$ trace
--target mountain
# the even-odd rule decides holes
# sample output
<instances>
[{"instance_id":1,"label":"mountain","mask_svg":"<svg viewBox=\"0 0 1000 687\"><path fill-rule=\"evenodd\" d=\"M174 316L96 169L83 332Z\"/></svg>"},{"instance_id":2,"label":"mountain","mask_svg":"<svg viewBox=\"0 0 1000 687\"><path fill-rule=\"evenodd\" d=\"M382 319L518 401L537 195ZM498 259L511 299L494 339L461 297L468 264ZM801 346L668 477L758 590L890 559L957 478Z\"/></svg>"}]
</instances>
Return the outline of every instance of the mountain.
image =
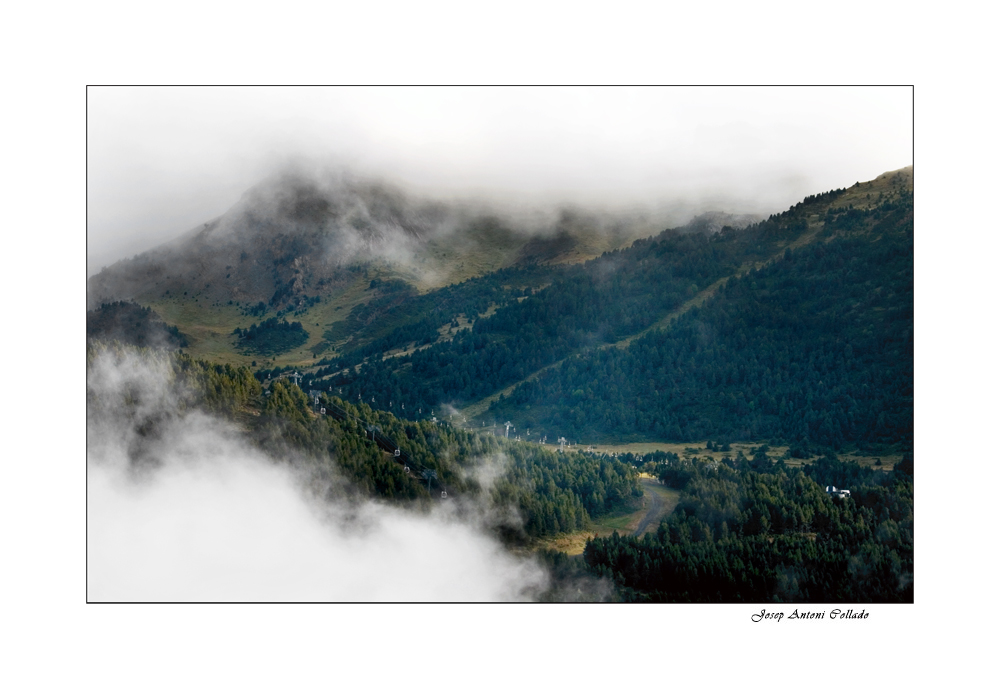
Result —
<instances>
[{"instance_id":1,"label":"mountain","mask_svg":"<svg viewBox=\"0 0 1000 687\"><path fill-rule=\"evenodd\" d=\"M446 336L428 337L442 321L430 303L414 298L408 309L415 321L355 350L345 347L331 364L308 374L309 383L334 382L347 398L361 397L416 419L426 410L444 406L460 409L470 422L512 421L537 433L589 441L672 441L764 439L826 447L913 445L913 235L912 170L908 168L865 184L811 196L786 211L741 230L727 229L712 234L668 230L587 262L544 272L540 283L471 307L463 321L451 320ZM533 275L522 269L506 277L527 280ZM475 281L452 288L472 289ZM429 326L419 326L422 311Z\"/></svg>"},{"instance_id":2,"label":"mountain","mask_svg":"<svg viewBox=\"0 0 1000 687\"><path fill-rule=\"evenodd\" d=\"M345 183L324 185L311 178L286 176L260 184L247 192L236 205L223 215L173 242L111 266L89 280L88 297L91 306L114 297L150 300L186 292L214 302L266 302L281 306L321 292L325 288L350 280L343 267L358 257L374 258L394 245L411 246L426 239L440 218L434 207L416 207L399 193L381 186Z\"/></svg>"},{"instance_id":3,"label":"mountain","mask_svg":"<svg viewBox=\"0 0 1000 687\"><path fill-rule=\"evenodd\" d=\"M865 210L826 203L820 210L815 238L760 267L728 279L709 300L677 317L668 327L651 329L625 347L590 348L513 389L489 410L520 425L531 422L586 440L658 437L694 441L710 436L726 442L763 437L799 444L831 447L889 445L913 448L913 201L902 198Z\"/></svg>"},{"instance_id":4,"label":"mountain","mask_svg":"<svg viewBox=\"0 0 1000 687\"><path fill-rule=\"evenodd\" d=\"M232 210L180 240L115 265L90 279L90 302L131 299L149 308L186 336L192 356L306 370L307 379L372 401L379 407L407 408L406 418L446 405L485 422L501 418L594 440L770 437L802 442L908 443L912 431L912 283L912 167L864 183L808 197L785 212L749 224L751 217L707 212L682 227L635 240L651 227L643 221L564 210L541 229L466 207L414 199L386 185L340 177L284 176L252 188ZM816 366L816 356L842 356L849 345L857 351L852 374ZM661 377L667 350L673 369L698 371L687 377ZM762 378L759 373L778 363L797 372ZM694 392L717 388L725 403ZM880 379L891 371L896 382L891 391ZM719 356L741 361L717 368ZM891 346L877 336L893 331ZM653 347L657 356L635 353Z\"/></svg>"},{"instance_id":5,"label":"mountain","mask_svg":"<svg viewBox=\"0 0 1000 687\"><path fill-rule=\"evenodd\" d=\"M377 299L380 292L368 288L373 279L404 282L421 294L512 267L575 264L620 247L657 230L647 219L631 216L600 215L567 208L553 215L505 215L483 205L440 202L411 197L390 185L338 175L321 176L290 173L266 180L249 190L231 210L171 242L107 267L88 280L88 310L111 302L132 301L153 310L187 336L192 354L223 362L238 363L253 354L231 333L271 317L297 319L305 324L306 342L294 348L268 352L285 364L300 364L329 349L341 330L351 328L351 313ZM369 323L382 312L377 302L367 312Z\"/></svg>"},{"instance_id":6,"label":"mountain","mask_svg":"<svg viewBox=\"0 0 1000 687\"><path fill-rule=\"evenodd\" d=\"M644 221L565 210L533 225L467 207L419 201L380 184L292 177L262 183L223 216L172 243L111 267L90 280L88 323L88 421L116 428L88 436L122 436L124 453L134 465L154 464L169 424L191 412L216 414L238 424L241 437L266 455L308 471L311 489L324 498L374 498L425 510L444 499L461 517L482 521L506 546L584 551L576 560L549 550L547 568L578 591L581 578L613 587L616 600L707 602L913 603L914 300L913 167L849 187L819 193L765 219L708 213L679 228L654 230ZM558 436L585 442L668 444L673 446L601 452L554 448ZM157 365L164 382L151 384L137 357ZM123 371L124 384L101 383L101 375ZM846 457L859 453L878 458L870 468ZM661 511L654 493L675 503Z\"/></svg>"},{"instance_id":7,"label":"mountain","mask_svg":"<svg viewBox=\"0 0 1000 687\"><path fill-rule=\"evenodd\" d=\"M266 181L249 190L231 210L174 241L106 268L88 281L88 309L117 299L150 302L182 294L215 304L263 302L277 310L336 292L354 281L358 264L377 265L425 291L523 262L573 262L588 259L654 231L646 222L632 218L605 219L566 209L556 217L528 221L502 217L487 208L415 199L386 184L337 176L320 177L288 174Z\"/></svg>"}]
</instances>

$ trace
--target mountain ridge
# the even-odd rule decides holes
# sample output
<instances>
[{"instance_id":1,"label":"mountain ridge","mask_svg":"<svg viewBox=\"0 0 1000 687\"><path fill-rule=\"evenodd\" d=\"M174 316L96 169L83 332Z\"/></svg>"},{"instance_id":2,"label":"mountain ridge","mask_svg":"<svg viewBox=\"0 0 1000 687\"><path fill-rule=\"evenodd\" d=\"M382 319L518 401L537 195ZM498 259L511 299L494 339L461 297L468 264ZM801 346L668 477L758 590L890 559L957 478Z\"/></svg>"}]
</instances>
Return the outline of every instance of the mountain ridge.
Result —
<instances>
[{"instance_id":1,"label":"mountain ridge","mask_svg":"<svg viewBox=\"0 0 1000 687\"><path fill-rule=\"evenodd\" d=\"M249 190L230 211L163 245L103 270L88 281L88 305L130 299L157 312L169 324L181 328L191 343L190 353L224 362L247 362L255 357L239 350L231 332L275 316L301 321L310 338L301 348L274 356L279 364L308 365L311 359L330 350L337 340L329 338L331 324L344 323L352 311L379 296L368 285L374 279L402 279L423 294L435 293L445 283L464 283L466 278L495 274L497 269L535 264L553 273L632 245L635 234L655 233L654 226L634 217L600 217L578 210L564 209L543 228L530 232L493 213L463 210L414 199L384 185L340 179L318 182L291 177L269 187L265 182ZM912 189L912 165L847 188L831 203L867 207L899 189ZM721 234L726 226L740 228L750 216L703 213L677 229L681 232ZM354 347L371 340L376 331L366 334L337 325ZM397 238L405 250L378 252ZM408 320L380 319L382 330ZM471 326L471 314L458 317L458 328ZM531 289L543 288L548 277L538 276ZM340 251L331 250L323 241L335 239Z\"/></svg>"},{"instance_id":2,"label":"mountain ridge","mask_svg":"<svg viewBox=\"0 0 1000 687\"><path fill-rule=\"evenodd\" d=\"M253 186L227 212L173 240L105 268L88 280L88 310L110 300L152 301L187 291L215 303L253 304L262 301L280 308L333 292L351 281L349 267L361 264L377 265L425 291L527 261L571 261L590 258L657 230L646 221L628 217L611 218L611 226L601 226L600 219L577 210L563 210L551 224L535 219L533 224L502 216L493 209L410 197L386 184L340 176L312 177L289 173Z\"/></svg>"},{"instance_id":3,"label":"mountain ridge","mask_svg":"<svg viewBox=\"0 0 1000 687\"><path fill-rule=\"evenodd\" d=\"M448 340L385 360L373 355L360 369L361 358L344 358L355 369L350 379L337 379L345 393L372 397L374 402L408 407L434 407L440 403L462 410L469 420L494 421L496 411L514 418L520 425L536 413L545 397L517 394L517 387L545 372L550 380L554 369L570 360L602 350L628 352L658 330L669 331L674 321L687 323L717 309L735 278L752 280L765 273L788 293L761 306L779 313L782 303L804 303L801 289L828 278L825 273L794 272L790 288L779 276L799 253L817 261L827 246L852 260L867 260L872 263L861 272L847 270L830 288L851 287L851 300L869 324L853 333L855 346L877 346L870 339L879 326L896 332L893 353L876 365L888 370L900 367L898 379L912 378L912 328L898 331L896 310L907 321L912 321L912 172L906 169L871 182L812 196L748 229L696 235L668 231L560 274L550 287L509 303ZM815 307L830 321L822 326L851 330L855 321L822 298ZM864 290L871 287L885 299L893 293L890 312L883 316ZM812 344L829 356L835 341L819 329ZM692 345L711 340L712 325L700 325ZM569 421L578 410L564 416L550 415L548 424ZM842 263L819 262L831 274L843 269ZM884 263L872 262L872 255L890 249ZM625 387L625 380L610 381L602 389ZM800 313L802 326L812 326L810 313ZM497 408L487 412L484 406L499 395ZM906 416L896 414L890 422L907 424ZM335 371L334 367L309 379L319 380ZM912 420L909 431L899 426L900 436L912 436ZM662 429L683 437L673 424ZM893 404L908 403L903 397L893 397ZM882 273L892 265L903 272ZM788 314L780 314L774 322L787 321ZM891 436L881 430L870 437ZM849 384L861 383L848 374ZM821 436L834 436L824 427ZM579 419L569 423L579 430ZM506 403L502 397L514 388Z\"/></svg>"}]
</instances>

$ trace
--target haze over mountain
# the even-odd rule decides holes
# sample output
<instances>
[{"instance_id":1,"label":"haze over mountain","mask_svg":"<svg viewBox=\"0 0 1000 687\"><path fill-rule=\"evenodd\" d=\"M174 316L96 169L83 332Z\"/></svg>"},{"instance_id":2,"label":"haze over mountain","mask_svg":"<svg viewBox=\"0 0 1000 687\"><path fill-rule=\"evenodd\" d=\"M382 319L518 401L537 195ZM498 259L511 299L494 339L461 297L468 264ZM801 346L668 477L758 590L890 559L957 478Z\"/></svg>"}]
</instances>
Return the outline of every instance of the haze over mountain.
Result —
<instances>
[{"instance_id":1,"label":"haze over mountain","mask_svg":"<svg viewBox=\"0 0 1000 687\"><path fill-rule=\"evenodd\" d=\"M213 303L267 303L278 309L337 291L355 279L349 268L362 262L382 265L423 290L516 264L537 261L548 263L575 262L588 259L663 229L667 220L635 214L600 212L577 207L554 207L547 211L519 212L484 203L440 201L414 197L384 182L354 177L346 172L315 173L292 169L258 183L222 216L208 221L178 239L106 268L88 280L88 307L124 298L150 301L190 291ZM742 228L760 217L715 212L692 221L686 228L717 230L724 224Z\"/></svg>"},{"instance_id":2,"label":"haze over mountain","mask_svg":"<svg viewBox=\"0 0 1000 687\"><path fill-rule=\"evenodd\" d=\"M487 404L524 419L542 413L543 399L513 405L496 394L510 394L545 368L577 353L613 344L618 347L704 301L710 304L723 281L762 268L793 247L801 249L830 234L827 224L846 212L892 212L912 194L912 167L861 184L808 198L786 212L750 225L752 214L705 213L674 231L640 217L600 215L566 208L547 217L503 215L490 208L414 198L387 184L341 174L311 175L292 172L255 185L229 212L174 242L112 266L90 279L90 304L133 300L167 322L193 354L222 362L271 362L277 367L297 366L318 381L348 367L366 365L358 378L341 374L336 381L352 393L417 408L464 407L486 419ZM649 430L689 436L677 423L663 425L651 420L647 430L636 427L627 434L638 437ZM561 432L582 427L580 414L560 421ZM893 288L905 275L860 288ZM629 423L600 421L609 433ZM850 250L869 251L862 243Z\"/></svg>"},{"instance_id":3,"label":"haze over mountain","mask_svg":"<svg viewBox=\"0 0 1000 687\"><path fill-rule=\"evenodd\" d=\"M341 176L284 175L255 185L229 212L171 243L108 268L90 279L90 300L102 306L88 313L88 430L94 437L94 567L94 598L292 598L289 588L312 597L360 600L418 598L394 587L392 570L408 558L380 554L387 541L406 529L408 540L438 543L446 530L464 542L441 553L470 561L463 586L435 586L434 598L537 600L911 602L913 597L913 169L909 166L864 183L815 193L767 219L710 212L674 229L650 219L564 208L542 217L419 199L381 183ZM323 503L323 525L299 514L303 494L263 488L285 478L269 464L288 465ZM285 503L277 525L316 537L259 540L237 525L249 519L273 524L277 503ZM325 572L302 587L289 566L273 571L257 544ZM203 582L177 586L164 569L191 576L191 560L217 571ZM156 525L190 517L209 539L190 538ZM235 593L220 572L232 559L266 577L242 574ZM203 560L194 553L213 539L233 543L225 555ZM132 472L157 486L135 501L121 496L136 487ZM177 481L175 455L205 464ZM203 489L217 472L246 489ZM336 530L343 523L364 522L357 544ZM351 546L350 568L340 565L342 546ZM102 488L105 477L121 482L124 490ZM195 514L184 504L193 498L206 506ZM122 535L150 547L120 546ZM149 393L170 403L142 403ZM208 460L220 450L234 461ZM123 469L108 475L109 459Z\"/></svg>"},{"instance_id":4,"label":"haze over mountain","mask_svg":"<svg viewBox=\"0 0 1000 687\"><path fill-rule=\"evenodd\" d=\"M909 88L468 88L464 89L294 88L91 88L88 92L88 277L116 260L138 254L226 212L248 188L292 163L310 169L345 166L363 178L385 179L414 196L453 201L481 198L502 208L551 208L565 205L618 212L640 207L649 215L671 214L665 226L678 226L705 211L772 214L819 190L849 185L911 162L912 102Z\"/></svg>"}]
</instances>

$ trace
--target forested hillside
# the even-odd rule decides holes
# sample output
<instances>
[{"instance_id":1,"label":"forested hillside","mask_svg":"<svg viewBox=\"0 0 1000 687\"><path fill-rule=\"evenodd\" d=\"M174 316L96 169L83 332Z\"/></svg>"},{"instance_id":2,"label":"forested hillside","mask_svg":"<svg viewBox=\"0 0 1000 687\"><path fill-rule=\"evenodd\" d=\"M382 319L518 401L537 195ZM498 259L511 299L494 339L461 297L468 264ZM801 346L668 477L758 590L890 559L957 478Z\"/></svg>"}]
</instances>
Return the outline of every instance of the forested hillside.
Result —
<instances>
[{"instance_id":1,"label":"forested hillside","mask_svg":"<svg viewBox=\"0 0 1000 687\"><path fill-rule=\"evenodd\" d=\"M282 380L272 385L256 427L263 430L263 442L283 440L306 452L314 461L335 463L365 494L392 499L435 499L440 491L419 482L419 475L409 474L371 440L371 428L375 428L419 464L435 472L434 486L446 485L449 498L468 496L486 499L490 507L502 511L512 506L521 516L516 527L506 522L500 525L503 536L518 538L521 525L525 534L534 537L572 531L586 526L590 519L620 507L636 505L641 496L636 471L618 462L603 461L577 453L557 453L536 445L474 434L442 423L403 421L390 413L372 410L365 404L354 405L322 394L320 404L335 405L344 411L345 419L332 412L321 416L309 405L307 396L295 386ZM479 473L489 473L488 488Z\"/></svg>"},{"instance_id":2,"label":"forested hillside","mask_svg":"<svg viewBox=\"0 0 1000 687\"><path fill-rule=\"evenodd\" d=\"M372 279L368 289L373 295L369 300L354 307L346 319L333 323L323 334L328 343L320 351L337 345L339 369L347 368L396 348L434 344L442 335L441 328L458 327L458 317L472 322L492 308L503 308L551 280L560 268L532 264L500 270L422 295L402 280ZM314 377L321 377L334 372L333 368L315 373Z\"/></svg>"},{"instance_id":3,"label":"forested hillside","mask_svg":"<svg viewBox=\"0 0 1000 687\"><path fill-rule=\"evenodd\" d=\"M766 439L827 447L913 446L913 233L912 196L870 212L851 210L827 213L823 240L784 253L783 258L741 277L731 278L705 306L688 311L671 328L648 333L623 350L608 348L574 358L524 384L490 409L496 415L553 427L584 439L653 437L685 441L714 437L730 440Z\"/></svg>"},{"instance_id":4,"label":"forested hillside","mask_svg":"<svg viewBox=\"0 0 1000 687\"><path fill-rule=\"evenodd\" d=\"M660 480L684 489L681 503L656 531L641 538L614 536L590 541L583 557L593 571L613 578L622 601L724 602L913 602L913 461L907 457L890 472L872 470L826 458L804 470L790 468L763 458L727 460L721 465L674 459L661 464ZM851 498L832 498L824 487L850 488Z\"/></svg>"},{"instance_id":5,"label":"forested hillside","mask_svg":"<svg viewBox=\"0 0 1000 687\"><path fill-rule=\"evenodd\" d=\"M295 457L332 491L339 485L337 475L348 476L352 493L420 506L438 500L441 488L446 488L449 498L469 501L488 514L513 513L517 516L498 519L493 525L505 540L525 542L530 538L573 531L587 526L591 519L616 509L637 507L641 496L636 469L616 461L608 461L573 452L560 453L532 444L477 435L442 423L405 421L387 412L372 411L366 404L355 405L324 395L314 404L300 388L282 378L264 389L247 368L212 364L174 353L166 359L172 374L171 389L182 404L174 413L199 408L241 424L254 444L280 461ZM435 472L433 488L420 475L409 473L371 439L371 428L376 428L419 464ZM154 416L129 448L131 458L144 461L157 434ZM109 348L98 343L87 351L90 362L100 355L158 357L152 352L116 345ZM319 413L329 405L340 409L340 413Z\"/></svg>"},{"instance_id":6,"label":"forested hillside","mask_svg":"<svg viewBox=\"0 0 1000 687\"><path fill-rule=\"evenodd\" d=\"M375 261L335 264L326 276L310 272L313 251L282 244L332 224L332 210L311 195L279 218L283 232L256 255L274 261L273 275L241 255L240 233L226 234L211 269L254 285L239 298L220 306L233 287L202 287L218 300L198 312L196 332L221 331L204 340L252 366L211 363L171 349L189 343L182 332L136 303L109 302L88 313L88 366L105 356L121 361L140 359L167 370L169 407L143 408L143 389L124 390L119 411L135 422L125 450L133 464L156 460L158 423L196 410L226 419L241 439L278 461L293 462L323 498L387 502L406 509L431 510L444 499L458 516L481 524L516 551L576 538L577 553L592 534L581 559L544 553L557 577L584 574L612 581L619 600L696 602L833 601L913 602L914 268L912 168L870 182L809 197L786 211L750 226L669 229L586 262L545 262L541 257L567 255L563 233L530 239L496 223L467 225L502 244L505 267L426 292ZM608 455L550 448L562 436L585 443L671 443L664 453ZM436 251L442 238L415 220L402 234L387 220L379 241L401 236ZM871 469L836 457L896 455L894 470ZM638 532L664 518L654 534L603 537L635 514L627 531ZM765 443L789 447L785 457L804 462L800 467L770 460ZM156 288L180 288L187 276L171 275ZM88 388L88 413L105 413L95 394ZM850 489L850 497L832 498L827 486ZM239 231L257 237L261 227L249 222ZM304 207L317 216L298 226ZM709 461L695 457L706 440ZM471 260L468 245L454 254ZM505 420L516 429L501 438Z\"/></svg>"},{"instance_id":7,"label":"forested hillside","mask_svg":"<svg viewBox=\"0 0 1000 687\"><path fill-rule=\"evenodd\" d=\"M726 227L714 234L667 231L579 266L515 268L420 297L373 283L382 295L370 302L391 302L405 322L306 375L309 382L412 419L424 418L444 404L462 408L515 384L478 420L507 420L585 441L661 440L761 440L819 448L906 449L912 446L913 319L913 258L912 193L897 184L886 198L867 196L863 208L842 201L844 189L810 197L786 212L740 231ZM392 321L391 311L374 312L369 303L341 325L339 336L379 327L379 314ZM700 292L710 295L698 308L685 305ZM674 310L683 313L667 326L655 326ZM638 335L627 347L610 345ZM458 308L469 324L458 327Z\"/></svg>"},{"instance_id":8,"label":"forested hillside","mask_svg":"<svg viewBox=\"0 0 1000 687\"><path fill-rule=\"evenodd\" d=\"M721 278L734 272L746 261L763 260L773 254L777 246L800 236L807 228L804 211L799 210L744 231L726 230L716 237L703 234L667 231L656 237L635 242L629 249L612 252L588 263L550 272L551 283L542 288L526 287L513 302L508 301L487 318L481 309L465 313L479 317L470 328L457 332L453 338L401 357L380 360L379 352L387 350L386 345L364 349L371 357L343 389L348 398L373 398L378 407L405 407L404 416L418 418L421 412L444 402L459 405L473 402L575 352L619 340L647 328L672 309ZM402 345L407 337L392 335L392 345ZM429 325L412 331L426 336L431 330ZM357 358L347 357L343 366L359 362ZM424 337L411 343L427 343Z\"/></svg>"}]
</instances>

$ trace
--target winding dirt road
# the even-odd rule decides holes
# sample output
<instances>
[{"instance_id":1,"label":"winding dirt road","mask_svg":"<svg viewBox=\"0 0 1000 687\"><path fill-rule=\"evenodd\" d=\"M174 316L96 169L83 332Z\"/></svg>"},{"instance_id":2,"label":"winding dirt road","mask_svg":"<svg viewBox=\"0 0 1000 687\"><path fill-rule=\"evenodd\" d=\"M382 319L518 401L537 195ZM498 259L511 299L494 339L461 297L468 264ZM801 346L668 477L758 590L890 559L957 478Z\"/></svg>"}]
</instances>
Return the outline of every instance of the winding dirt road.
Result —
<instances>
[{"instance_id":1,"label":"winding dirt road","mask_svg":"<svg viewBox=\"0 0 1000 687\"><path fill-rule=\"evenodd\" d=\"M660 521L676 507L680 499L680 491L664 487L652 478L641 478L640 483L646 497L649 501L649 505L645 514L633 533L635 537L642 536L648 529L654 532Z\"/></svg>"}]
</instances>

